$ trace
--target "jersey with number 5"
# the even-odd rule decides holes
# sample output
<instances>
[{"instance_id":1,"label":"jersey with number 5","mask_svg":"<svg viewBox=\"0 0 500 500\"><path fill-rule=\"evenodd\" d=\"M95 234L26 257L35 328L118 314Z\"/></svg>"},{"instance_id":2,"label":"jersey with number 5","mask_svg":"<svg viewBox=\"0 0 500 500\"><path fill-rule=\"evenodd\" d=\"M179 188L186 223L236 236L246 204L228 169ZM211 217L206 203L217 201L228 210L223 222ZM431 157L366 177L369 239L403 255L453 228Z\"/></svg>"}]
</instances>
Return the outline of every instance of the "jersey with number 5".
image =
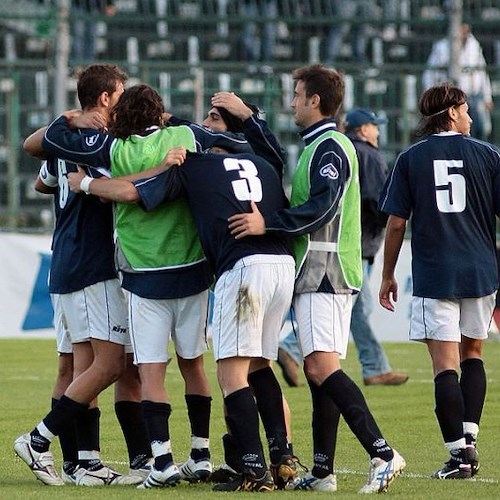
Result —
<instances>
[{"instance_id":1,"label":"jersey with number 5","mask_svg":"<svg viewBox=\"0 0 500 500\"><path fill-rule=\"evenodd\" d=\"M498 287L496 256L496 216L500 216L500 152L492 145L451 131L427 137L400 154L382 192L379 207L383 212L411 220L413 292L415 296L434 298L456 298L479 297L493 293Z\"/></svg>"}]
</instances>

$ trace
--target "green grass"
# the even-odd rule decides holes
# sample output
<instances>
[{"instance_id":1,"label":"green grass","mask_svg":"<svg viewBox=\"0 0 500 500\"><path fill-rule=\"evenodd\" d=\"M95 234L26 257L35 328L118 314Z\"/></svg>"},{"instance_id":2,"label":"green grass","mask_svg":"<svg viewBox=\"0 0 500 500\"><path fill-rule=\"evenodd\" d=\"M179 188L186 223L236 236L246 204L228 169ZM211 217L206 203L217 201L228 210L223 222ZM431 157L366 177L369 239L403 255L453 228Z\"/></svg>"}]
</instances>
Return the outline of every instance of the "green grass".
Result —
<instances>
[{"instance_id":1,"label":"green grass","mask_svg":"<svg viewBox=\"0 0 500 500\"><path fill-rule=\"evenodd\" d=\"M430 363L425 346L413 343L387 344L386 348L394 369L405 370L410 374L409 383L399 387L361 387L385 437L407 460L406 472L390 487L388 495L411 499L498 498L500 474L498 463L498 416L500 412L500 343L488 342L484 348L488 377L488 393L482 421L479 443L481 470L475 481L441 481L429 479L429 474L440 467L446 456L433 410L433 388ZM77 498L108 499L163 498L171 495L180 500L227 498L228 493L213 493L209 485L182 484L174 489L139 491L131 487L101 487L92 489L70 486L51 488L41 484L14 454L12 444L17 436L32 429L48 411L57 362L53 340L0 339L0 379L2 390L2 408L0 412L0 500L21 499L58 499ZM343 422L340 428L335 462L339 489L334 497L345 499L359 497L356 492L365 481L368 463L367 456ZM305 384L298 388L287 388L278 369L278 375L292 411L294 451L306 465L311 464L310 399ZM174 363L168 368L167 387L172 401L171 433L175 459L182 462L189 452L189 430L183 392L183 383ZM101 416L101 451L103 459L122 472L127 468L125 447L113 409L112 392L109 388L100 398ZM210 352L206 357L206 366L213 385L213 407L211 429L213 462L219 465L222 460L220 438L224 429L221 407L221 398L215 378L215 367ZM343 367L358 384L362 383L353 345ZM318 493L284 491L272 494L284 497L305 498ZM56 441L52 447L56 460L60 465L60 452Z\"/></svg>"}]
</instances>

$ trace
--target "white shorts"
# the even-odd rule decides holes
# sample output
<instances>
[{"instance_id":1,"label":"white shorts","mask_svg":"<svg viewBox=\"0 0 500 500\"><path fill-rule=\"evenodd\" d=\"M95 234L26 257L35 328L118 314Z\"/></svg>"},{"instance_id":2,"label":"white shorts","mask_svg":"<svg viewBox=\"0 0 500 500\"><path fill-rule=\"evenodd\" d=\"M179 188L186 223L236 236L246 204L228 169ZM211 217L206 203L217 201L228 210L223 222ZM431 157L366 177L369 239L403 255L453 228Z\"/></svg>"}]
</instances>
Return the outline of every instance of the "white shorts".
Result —
<instances>
[{"instance_id":1,"label":"white shorts","mask_svg":"<svg viewBox=\"0 0 500 500\"><path fill-rule=\"evenodd\" d=\"M57 353L61 354L72 354L73 350L72 344L61 304L61 294L52 294L50 295L54 313L54 325L56 336Z\"/></svg>"},{"instance_id":2,"label":"white shorts","mask_svg":"<svg viewBox=\"0 0 500 500\"><path fill-rule=\"evenodd\" d=\"M348 345L353 298L352 294L315 293L302 293L295 295L293 304L298 328L298 336L304 358L314 352L335 352L339 354L341 359L345 359Z\"/></svg>"},{"instance_id":3,"label":"white shorts","mask_svg":"<svg viewBox=\"0 0 500 500\"><path fill-rule=\"evenodd\" d=\"M174 343L176 353L183 359L195 359L207 351L208 347L206 333L208 314L208 303L209 291L207 290L198 294L178 299L149 299L130 293L129 298L129 309L130 331L134 354L135 364L148 363L165 363L169 361L168 345L171 338Z\"/></svg>"},{"instance_id":4,"label":"white shorts","mask_svg":"<svg viewBox=\"0 0 500 500\"><path fill-rule=\"evenodd\" d=\"M123 345L130 344L127 323L127 314L125 297L118 279L112 279L91 285L83 289L70 293L59 295L59 301L66 323L72 343L86 342L92 339L107 341Z\"/></svg>"},{"instance_id":5,"label":"white shorts","mask_svg":"<svg viewBox=\"0 0 500 500\"><path fill-rule=\"evenodd\" d=\"M460 342L462 335L469 338L481 340L487 338L495 304L496 293L478 298L450 299L436 299L417 297L412 297L411 308L410 339L417 341L434 340Z\"/></svg>"},{"instance_id":6,"label":"white shorts","mask_svg":"<svg viewBox=\"0 0 500 500\"><path fill-rule=\"evenodd\" d=\"M216 360L234 357L261 357L267 359L277 359L279 336L285 318L289 310L293 293L294 279L294 260L291 256L258 254L243 258L236 262L233 268L223 273L215 284L212 332L214 356Z\"/></svg>"}]
</instances>

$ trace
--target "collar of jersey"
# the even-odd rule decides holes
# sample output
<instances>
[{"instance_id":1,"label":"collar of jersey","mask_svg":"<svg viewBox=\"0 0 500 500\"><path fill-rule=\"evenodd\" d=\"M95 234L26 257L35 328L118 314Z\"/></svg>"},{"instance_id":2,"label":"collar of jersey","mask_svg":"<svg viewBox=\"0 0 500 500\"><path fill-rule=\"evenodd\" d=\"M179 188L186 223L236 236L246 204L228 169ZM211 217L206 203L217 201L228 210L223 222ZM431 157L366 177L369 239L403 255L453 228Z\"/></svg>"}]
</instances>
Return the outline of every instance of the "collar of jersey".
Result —
<instances>
[{"instance_id":1,"label":"collar of jersey","mask_svg":"<svg viewBox=\"0 0 500 500\"><path fill-rule=\"evenodd\" d=\"M444 136L459 135L463 135L458 132L454 131L445 131L432 135L439 136Z\"/></svg>"}]
</instances>

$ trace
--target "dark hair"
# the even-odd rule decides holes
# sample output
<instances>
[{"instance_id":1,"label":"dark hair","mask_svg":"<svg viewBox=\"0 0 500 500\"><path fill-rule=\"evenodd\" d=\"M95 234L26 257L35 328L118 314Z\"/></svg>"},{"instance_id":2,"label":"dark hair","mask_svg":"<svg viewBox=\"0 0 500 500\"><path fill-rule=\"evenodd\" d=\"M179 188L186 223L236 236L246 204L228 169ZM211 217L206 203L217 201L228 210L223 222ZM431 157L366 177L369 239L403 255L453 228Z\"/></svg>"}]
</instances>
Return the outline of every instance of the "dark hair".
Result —
<instances>
[{"instance_id":1,"label":"dark hair","mask_svg":"<svg viewBox=\"0 0 500 500\"><path fill-rule=\"evenodd\" d=\"M153 126L163 126L163 120L162 115L165 111L163 101L157 91L148 85L142 84L130 87L125 90L117 104L113 108L111 114L111 121L110 132L117 137L124 139L134 134L142 134L146 128Z\"/></svg>"},{"instance_id":2,"label":"dark hair","mask_svg":"<svg viewBox=\"0 0 500 500\"><path fill-rule=\"evenodd\" d=\"M320 97L320 110L323 116L333 117L337 114L344 100L345 86L343 74L333 69L324 66L320 64L313 65L299 68L293 71L292 76L295 81L303 81L306 95L309 98L316 94Z\"/></svg>"},{"instance_id":3,"label":"dark hair","mask_svg":"<svg viewBox=\"0 0 500 500\"><path fill-rule=\"evenodd\" d=\"M215 108L219 111L221 117L225 123L229 132L238 133L243 131L243 121L231 113L225 108L216 106ZM243 101L246 106L255 114L258 114L260 111L257 106L247 102Z\"/></svg>"},{"instance_id":4,"label":"dark hair","mask_svg":"<svg viewBox=\"0 0 500 500\"><path fill-rule=\"evenodd\" d=\"M78 73L77 93L82 109L87 109L96 106L99 96L104 92L111 94L116 91L117 85L120 82L124 84L128 81L128 75L117 65L105 64L94 64L85 68Z\"/></svg>"},{"instance_id":5,"label":"dark hair","mask_svg":"<svg viewBox=\"0 0 500 500\"><path fill-rule=\"evenodd\" d=\"M435 86L430 88L423 93L419 102L419 110L422 116L421 123L418 135L425 136L449 130L451 129L451 118L449 115L448 110L453 107L457 107L467 102L467 96L464 91L448 82L441 85Z\"/></svg>"}]
</instances>

